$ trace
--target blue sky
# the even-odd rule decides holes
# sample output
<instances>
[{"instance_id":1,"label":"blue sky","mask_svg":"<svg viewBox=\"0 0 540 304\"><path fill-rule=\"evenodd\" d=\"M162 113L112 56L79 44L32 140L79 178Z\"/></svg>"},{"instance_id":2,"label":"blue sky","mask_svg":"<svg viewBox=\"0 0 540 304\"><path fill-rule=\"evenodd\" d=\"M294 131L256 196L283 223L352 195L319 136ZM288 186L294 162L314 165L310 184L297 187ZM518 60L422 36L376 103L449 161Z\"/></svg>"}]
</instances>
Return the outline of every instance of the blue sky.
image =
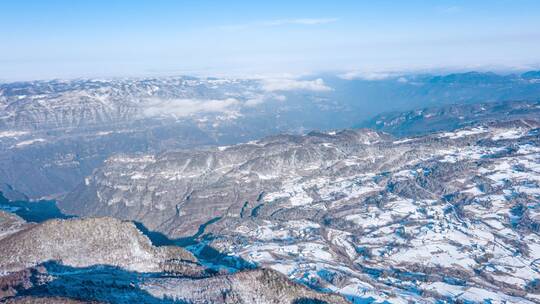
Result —
<instances>
[{"instance_id":1,"label":"blue sky","mask_svg":"<svg viewBox=\"0 0 540 304\"><path fill-rule=\"evenodd\" d=\"M540 1L515 0L483 1L268 1L133 1L28 1L0 1L0 79L22 79L175 74L215 75L296 74L330 71L389 71L459 69L482 69L505 70L535 68L540 62Z\"/></svg>"}]
</instances>

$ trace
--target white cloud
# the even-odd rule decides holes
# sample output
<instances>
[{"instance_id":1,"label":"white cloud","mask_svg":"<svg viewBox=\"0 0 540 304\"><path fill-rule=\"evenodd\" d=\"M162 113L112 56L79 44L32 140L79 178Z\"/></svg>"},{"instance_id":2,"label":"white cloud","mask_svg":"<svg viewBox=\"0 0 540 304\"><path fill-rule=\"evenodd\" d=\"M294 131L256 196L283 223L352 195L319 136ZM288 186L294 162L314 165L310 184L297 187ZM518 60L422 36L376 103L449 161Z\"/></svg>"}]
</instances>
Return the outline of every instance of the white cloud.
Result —
<instances>
[{"instance_id":1,"label":"white cloud","mask_svg":"<svg viewBox=\"0 0 540 304\"><path fill-rule=\"evenodd\" d=\"M382 72L368 72L356 71L352 71L339 75L340 78L348 80L358 79L367 80L382 80L398 76L394 73Z\"/></svg>"},{"instance_id":2,"label":"white cloud","mask_svg":"<svg viewBox=\"0 0 540 304\"><path fill-rule=\"evenodd\" d=\"M262 95L258 95L248 99L244 102L244 105L248 107L253 107L261 104L267 101L276 100L274 101L279 101L281 102L286 101L287 97L283 95L278 95L270 93L268 94Z\"/></svg>"},{"instance_id":3,"label":"white cloud","mask_svg":"<svg viewBox=\"0 0 540 304\"><path fill-rule=\"evenodd\" d=\"M253 98L247 99L244 104L246 106L251 107L256 106L263 103L265 100L264 96L261 95Z\"/></svg>"},{"instance_id":4,"label":"white cloud","mask_svg":"<svg viewBox=\"0 0 540 304\"><path fill-rule=\"evenodd\" d=\"M278 101L286 101L287 97L283 95L276 95L272 97Z\"/></svg>"},{"instance_id":5,"label":"white cloud","mask_svg":"<svg viewBox=\"0 0 540 304\"><path fill-rule=\"evenodd\" d=\"M333 90L325 84L323 80L319 78L314 80L303 80L287 79L281 78L283 79L266 79L262 80L262 89L267 92L282 91L304 90L309 91L316 91L320 92Z\"/></svg>"},{"instance_id":6,"label":"white cloud","mask_svg":"<svg viewBox=\"0 0 540 304\"><path fill-rule=\"evenodd\" d=\"M232 98L226 98L228 99L216 100L188 99L151 99L146 101L143 106L143 114L150 117L161 116L165 116L184 117L199 113L226 113L231 112L233 107L239 104L239 100Z\"/></svg>"},{"instance_id":7,"label":"white cloud","mask_svg":"<svg viewBox=\"0 0 540 304\"><path fill-rule=\"evenodd\" d=\"M403 83L407 83L408 81L408 79L404 77L399 77L397 80L398 82Z\"/></svg>"}]
</instances>

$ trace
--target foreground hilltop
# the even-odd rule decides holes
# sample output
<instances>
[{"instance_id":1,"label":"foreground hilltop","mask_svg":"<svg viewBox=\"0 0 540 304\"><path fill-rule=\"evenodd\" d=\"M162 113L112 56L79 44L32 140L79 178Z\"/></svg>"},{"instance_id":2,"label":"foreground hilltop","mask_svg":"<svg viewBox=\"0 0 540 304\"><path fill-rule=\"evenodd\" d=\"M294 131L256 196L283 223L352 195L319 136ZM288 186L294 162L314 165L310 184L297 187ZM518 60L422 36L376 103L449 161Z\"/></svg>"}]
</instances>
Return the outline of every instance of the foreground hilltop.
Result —
<instances>
[{"instance_id":1,"label":"foreground hilltop","mask_svg":"<svg viewBox=\"0 0 540 304\"><path fill-rule=\"evenodd\" d=\"M37 224L24 223L21 219L2 213L0 217L0 224L4 232L0 239L0 303L77 303L81 300L90 302L123 303L134 302L143 303L314 303L348 303L342 297L318 293L291 281L273 270L261 269L240 272L232 274L219 274L206 270L190 252L176 246L155 247L132 223L110 218L98 218L59 220L52 220ZM15 220L20 225L12 225Z\"/></svg>"},{"instance_id":2,"label":"foreground hilltop","mask_svg":"<svg viewBox=\"0 0 540 304\"><path fill-rule=\"evenodd\" d=\"M59 205L66 211L81 215L108 215L140 221L152 230L160 231L172 237L190 236L219 250L274 269L315 289L336 291L354 300L435 302L440 300L481 301L487 300L530 303L539 301L538 274L539 244L538 231L540 216L536 207L540 193L540 151L539 122L532 120L517 120L508 122L482 123L452 131L398 139L384 133L364 129L322 133L311 133L304 136L282 135L244 144L216 149L182 151L150 155L121 155L110 158Z\"/></svg>"},{"instance_id":3,"label":"foreground hilltop","mask_svg":"<svg viewBox=\"0 0 540 304\"><path fill-rule=\"evenodd\" d=\"M75 267L86 267L103 264L139 272L160 272L167 268L167 263L173 263L177 261L189 268L196 260L191 253L178 247L154 247L148 238L139 231L133 223L111 218L90 218L86 219L50 220L40 224L28 224L23 228L0 239L1 248L0 253L0 271L4 273L22 270L49 261L60 261L63 265ZM194 272L197 267L193 266Z\"/></svg>"}]
</instances>

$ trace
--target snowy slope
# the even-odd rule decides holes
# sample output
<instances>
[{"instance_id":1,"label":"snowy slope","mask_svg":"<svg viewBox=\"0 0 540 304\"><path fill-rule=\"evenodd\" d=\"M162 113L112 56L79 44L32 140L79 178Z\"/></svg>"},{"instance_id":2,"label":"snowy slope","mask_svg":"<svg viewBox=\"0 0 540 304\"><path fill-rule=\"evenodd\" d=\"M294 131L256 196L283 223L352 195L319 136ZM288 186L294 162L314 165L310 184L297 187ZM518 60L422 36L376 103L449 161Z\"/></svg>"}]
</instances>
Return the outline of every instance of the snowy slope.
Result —
<instances>
[{"instance_id":1,"label":"snowy slope","mask_svg":"<svg viewBox=\"0 0 540 304\"><path fill-rule=\"evenodd\" d=\"M453 131L397 140L383 133L361 130L311 134L304 136L277 136L242 145L199 151L174 152L155 155L117 156L111 158L60 205L67 211L84 215L106 214L143 221L149 227L175 237L192 235L223 251L274 269L317 289L337 291L360 303L370 298L397 303L410 300L431 303L440 300L530 302L538 302L539 254L540 141L537 121L515 121L482 125Z\"/></svg>"}]
</instances>

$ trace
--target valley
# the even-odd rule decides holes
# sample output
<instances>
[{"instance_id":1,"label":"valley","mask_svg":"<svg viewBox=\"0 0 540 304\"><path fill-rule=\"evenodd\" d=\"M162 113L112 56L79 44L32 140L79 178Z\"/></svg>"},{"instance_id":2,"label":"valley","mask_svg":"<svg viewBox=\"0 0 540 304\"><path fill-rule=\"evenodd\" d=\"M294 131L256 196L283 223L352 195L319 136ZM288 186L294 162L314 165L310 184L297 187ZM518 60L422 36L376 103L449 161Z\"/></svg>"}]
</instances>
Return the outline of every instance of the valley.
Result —
<instances>
[{"instance_id":1,"label":"valley","mask_svg":"<svg viewBox=\"0 0 540 304\"><path fill-rule=\"evenodd\" d=\"M490 74L467 73L444 76L403 76L381 80L340 80L332 78L295 80L294 89L285 86L283 80L229 80L189 78L62 81L4 84L0 90L3 104L0 133L0 302L5 303L71 302L116 303L486 303L540 303L539 279L540 230L540 104L534 97L538 86L533 74L496 77ZM394 103L375 109L341 97L361 88L392 86ZM517 100L492 100L482 102L494 87ZM466 91L470 99L450 103ZM479 80L486 85L474 91ZM371 96L383 104L383 97ZM404 107L410 97L416 101Z\"/></svg>"}]
</instances>

